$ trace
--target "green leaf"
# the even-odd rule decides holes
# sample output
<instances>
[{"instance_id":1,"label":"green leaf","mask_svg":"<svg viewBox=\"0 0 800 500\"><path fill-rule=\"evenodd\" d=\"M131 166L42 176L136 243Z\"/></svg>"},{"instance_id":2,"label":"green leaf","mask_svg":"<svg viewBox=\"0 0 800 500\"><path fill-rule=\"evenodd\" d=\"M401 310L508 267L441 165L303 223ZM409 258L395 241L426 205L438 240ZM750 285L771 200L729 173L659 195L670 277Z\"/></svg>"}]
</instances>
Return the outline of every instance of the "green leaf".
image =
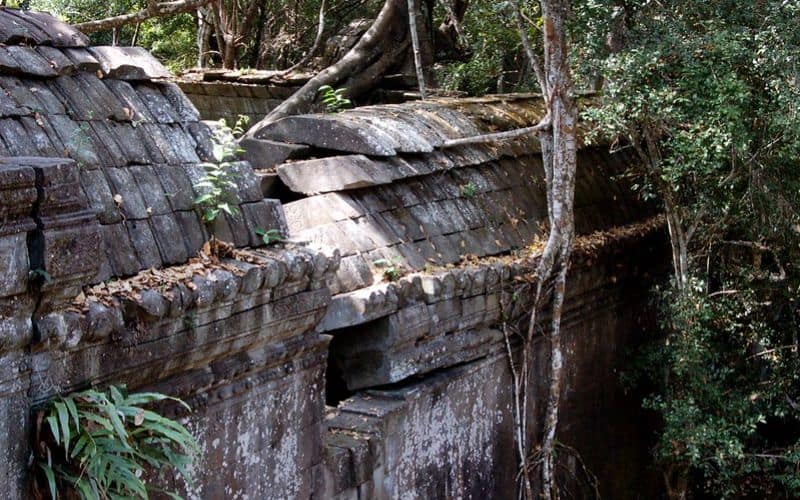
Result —
<instances>
[{"instance_id":1,"label":"green leaf","mask_svg":"<svg viewBox=\"0 0 800 500\"><path fill-rule=\"evenodd\" d=\"M55 475L51 467L48 465L40 462L38 465L43 471L46 477L48 484L50 495L52 500L57 500L57 487L56 482Z\"/></svg>"},{"instance_id":2,"label":"green leaf","mask_svg":"<svg viewBox=\"0 0 800 500\"><path fill-rule=\"evenodd\" d=\"M75 445L71 454L69 455L72 460L81 453L89 442L91 438L88 434L82 434L77 441Z\"/></svg>"},{"instance_id":3,"label":"green leaf","mask_svg":"<svg viewBox=\"0 0 800 500\"><path fill-rule=\"evenodd\" d=\"M68 397L63 400L68 409L75 429L78 430L80 429L80 426L78 410L72 397Z\"/></svg>"},{"instance_id":4,"label":"green leaf","mask_svg":"<svg viewBox=\"0 0 800 500\"><path fill-rule=\"evenodd\" d=\"M60 444L61 443L60 439L60 435L58 423L56 417L53 415L46 417L46 421L48 422L51 432L53 435L56 442Z\"/></svg>"},{"instance_id":5,"label":"green leaf","mask_svg":"<svg viewBox=\"0 0 800 500\"><path fill-rule=\"evenodd\" d=\"M69 413L66 406L63 402L58 401L53 403L58 415L58 419L60 424L65 452L69 453L69 448L71 437L71 433L69 423Z\"/></svg>"}]
</instances>

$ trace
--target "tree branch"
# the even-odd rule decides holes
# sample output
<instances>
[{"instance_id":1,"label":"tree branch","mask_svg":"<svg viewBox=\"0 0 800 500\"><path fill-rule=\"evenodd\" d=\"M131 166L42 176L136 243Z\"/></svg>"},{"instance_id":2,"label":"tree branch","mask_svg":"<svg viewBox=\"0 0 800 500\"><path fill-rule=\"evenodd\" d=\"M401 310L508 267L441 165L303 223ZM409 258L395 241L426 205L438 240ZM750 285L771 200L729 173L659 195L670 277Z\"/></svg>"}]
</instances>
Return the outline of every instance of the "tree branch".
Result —
<instances>
[{"instance_id":1,"label":"tree branch","mask_svg":"<svg viewBox=\"0 0 800 500\"><path fill-rule=\"evenodd\" d=\"M149 2L147 8L134 13L120 15L98 20L75 24L75 28L85 33L91 33L110 29L134 23L139 23L154 17L162 17L192 11L211 2L213 0L177 0L179 1L168 2L157 4L153 1Z\"/></svg>"},{"instance_id":2,"label":"tree branch","mask_svg":"<svg viewBox=\"0 0 800 500\"><path fill-rule=\"evenodd\" d=\"M493 142L497 142L516 138L546 130L552 126L548 116L535 126L517 129L509 131L487 134L445 141L440 148L448 148L465 145L478 144Z\"/></svg>"}]
</instances>

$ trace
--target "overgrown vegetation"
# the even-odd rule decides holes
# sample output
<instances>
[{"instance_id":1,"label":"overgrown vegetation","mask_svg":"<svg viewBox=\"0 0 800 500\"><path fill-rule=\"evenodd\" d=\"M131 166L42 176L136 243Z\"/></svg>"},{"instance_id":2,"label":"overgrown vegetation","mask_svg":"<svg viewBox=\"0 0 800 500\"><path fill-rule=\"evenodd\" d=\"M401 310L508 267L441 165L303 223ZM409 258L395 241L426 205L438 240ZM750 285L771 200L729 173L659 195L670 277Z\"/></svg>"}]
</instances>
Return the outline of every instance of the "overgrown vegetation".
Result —
<instances>
[{"instance_id":1,"label":"overgrown vegetation","mask_svg":"<svg viewBox=\"0 0 800 500\"><path fill-rule=\"evenodd\" d=\"M214 161L201 164L206 173L193 186L198 194L194 201L201 213L202 220L210 228L212 240L211 249L215 248L216 235L213 230L213 225L222 214L226 214L231 217L239 217L239 210L236 202L238 198L236 194L237 186L232 166L243 152L236 139L244 133L244 128L248 122L248 117L241 116L231 129L223 118L214 131L212 143Z\"/></svg>"},{"instance_id":2,"label":"overgrown vegetation","mask_svg":"<svg viewBox=\"0 0 800 500\"><path fill-rule=\"evenodd\" d=\"M156 393L128 393L125 387L110 386L104 391L90 389L50 400L38 414L34 448L34 493L37 498L79 498L83 500L103 500L111 498L148 498L150 493L162 493L178 499L175 492L163 491L153 486L153 481L171 478L172 473L178 473L187 481L191 480L188 469L198 449L196 441L182 424L162 416L151 408L155 403L172 401L189 409L183 401Z\"/></svg>"},{"instance_id":3,"label":"overgrown vegetation","mask_svg":"<svg viewBox=\"0 0 800 500\"><path fill-rule=\"evenodd\" d=\"M396 282L406 273L403 266L398 259L383 259L378 259L373 262L375 266L383 270L383 277L387 282Z\"/></svg>"},{"instance_id":4,"label":"overgrown vegetation","mask_svg":"<svg viewBox=\"0 0 800 500\"><path fill-rule=\"evenodd\" d=\"M261 229L257 229L256 232L261 238L264 244L268 246L278 243L283 242L284 240L279 230L277 229L271 229L267 230Z\"/></svg>"},{"instance_id":5,"label":"overgrown vegetation","mask_svg":"<svg viewBox=\"0 0 800 500\"><path fill-rule=\"evenodd\" d=\"M324 85L320 87L319 91L321 99L327 113L332 114L338 113L352 106L352 102L344 96L346 89L342 88L334 89L329 85Z\"/></svg>"},{"instance_id":6,"label":"overgrown vegetation","mask_svg":"<svg viewBox=\"0 0 800 500\"><path fill-rule=\"evenodd\" d=\"M750 2L682 0L665 5L659 3L607 5L602 19L616 20L616 46L585 48L586 67L599 68L603 84L599 105L583 114L619 148L631 148L639 158L639 166L630 172L641 195L661 202L668 220L673 262L672 283L657 290L662 329L659 340L645 353L641 382L653 390L645 404L663 420L655 453L671 499L709 495L720 498L796 498L800 493L800 346L798 342L798 267L800 171L797 167L800 150L800 92L797 61L800 43L796 22L800 9L798 2Z\"/></svg>"}]
</instances>

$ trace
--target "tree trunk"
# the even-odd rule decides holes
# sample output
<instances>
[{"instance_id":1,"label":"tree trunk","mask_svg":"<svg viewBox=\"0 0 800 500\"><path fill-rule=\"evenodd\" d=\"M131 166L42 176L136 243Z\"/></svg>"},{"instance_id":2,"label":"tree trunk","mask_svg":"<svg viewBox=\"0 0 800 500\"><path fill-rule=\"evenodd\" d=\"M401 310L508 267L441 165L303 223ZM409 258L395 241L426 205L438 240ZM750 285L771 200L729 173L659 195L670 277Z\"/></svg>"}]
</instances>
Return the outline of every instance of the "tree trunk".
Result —
<instances>
[{"instance_id":1,"label":"tree trunk","mask_svg":"<svg viewBox=\"0 0 800 500\"><path fill-rule=\"evenodd\" d=\"M413 50L414 63L420 95L423 100L426 98L426 91L425 78L419 39L419 34L417 25L418 9L414 0L408 0L407 5L409 24L409 29L411 37Z\"/></svg>"},{"instance_id":2,"label":"tree trunk","mask_svg":"<svg viewBox=\"0 0 800 500\"><path fill-rule=\"evenodd\" d=\"M269 124L281 118L309 109L315 98L320 87L326 85L335 86L344 80L386 60L387 55L392 58L396 58L396 53L392 48L407 42L407 6L405 0L386 0L382 9L369 29L356 44L343 58L319 73L247 132L246 136L252 137ZM356 97L355 93L347 92L348 98ZM384 62L382 67L389 67Z\"/></svg>"},{"instance_id":3,"label":"tree trunk","mask_svg":"<svg viewBox=\"0 0 800 500\"><path fill-rule=\"evenodd\" d=\"M577 108L572 96L573 86L568 60L566 22L570 9L570 0L540 0L543 23L543 59L537 56L528 38L518 1L511 2L518 29L526 54L539 82L548 111L539 132L547 191L550 230L547 242L538 262L536 272L536 287L529 327L525 341L523 366L532 366L533 342L537 325L537 310L543 302L547 283L553 278L551 326L549 334L550 348L550 377L539 456L541 463L541 497L550 500L556 493L554 454L559 418L559 408L564 376L564 354L561 336L561 320L566 292L566 283L575 231L574 222L574 195L577 153ZM528 454L523 465L524 497L533 499L531 480L527 471L531 468ZM523 389L527 395L528 388L526 384Z\"/></svg>"}]
</instances>

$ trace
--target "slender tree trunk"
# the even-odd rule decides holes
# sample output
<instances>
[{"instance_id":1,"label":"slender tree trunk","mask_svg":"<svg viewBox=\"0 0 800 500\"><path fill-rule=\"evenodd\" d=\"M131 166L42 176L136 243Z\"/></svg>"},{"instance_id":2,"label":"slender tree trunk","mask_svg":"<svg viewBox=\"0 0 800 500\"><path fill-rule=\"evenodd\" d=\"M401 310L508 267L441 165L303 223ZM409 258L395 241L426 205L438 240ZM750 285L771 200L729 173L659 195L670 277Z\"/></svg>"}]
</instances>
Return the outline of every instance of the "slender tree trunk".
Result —
<instances>
[{"instance_id":1,"label":"slender tree trunk","mask_svg":"<svg viewBox=\"0 0 800 500\"><path fill-rule=\"evenodd\" d=\"M544 299L547 284L553 279L551 306L552 310L549 336L550 346L550 375L540 450L542 499L550 500L556 492L554 452L559 419L559 410L564 374L564 354L561 335L561 321L569 264L575 232L574 221L574 191L577 160L577 109L572 96L573 86L568 60L566 21L570 11L570 0L540 0L544 34L543 39L544 56L542 60L537 56L528 37L518 1L514 0L512 6L525 52L541 86L548 112L546 120L550 127L542 127L539 132L547 191L550 232L536 270L536 287L524 352L525 364L532 365L533 343L537 325L537 311ZM525 496L532 500L532 488L528 474L529 464L523 463Z\"/></svg>"},{"instance_id":2,"label":"slender tree trunk","mask_svg":"<svg viewBox=\"0 0 800 500\"><path fill-rule=\"evenodd\" d=\"M408 8L409 30L411 36L415 69L418 82L419 91L422 99L426 99L426 88L423 64L422 60L417 22L418 9L415 0L407 0Z\"/></svg>"}]
</instances>

